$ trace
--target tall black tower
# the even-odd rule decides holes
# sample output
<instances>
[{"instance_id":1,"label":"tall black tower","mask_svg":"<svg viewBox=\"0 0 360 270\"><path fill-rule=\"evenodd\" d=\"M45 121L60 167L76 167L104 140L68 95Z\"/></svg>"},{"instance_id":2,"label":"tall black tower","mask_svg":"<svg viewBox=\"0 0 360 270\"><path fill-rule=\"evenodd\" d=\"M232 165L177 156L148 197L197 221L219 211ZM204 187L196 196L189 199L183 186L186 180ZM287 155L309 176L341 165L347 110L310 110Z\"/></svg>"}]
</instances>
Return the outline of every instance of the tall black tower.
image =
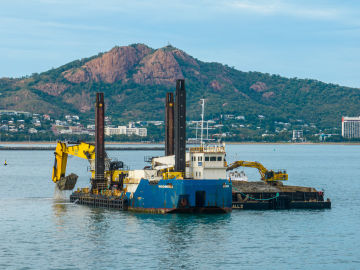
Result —
<instances>
[{"instance_id":1,"label":"tall black tower","mask_svg":"<svg viewBox=\"0 0 360 270\"><path fill-rule=\"evenodd\" d=\"M105 119L104 114L105 108L104 97L104 93L96 93L95 116L95 179L93 179L93 184L92 188L98 189L100 190L106 188L106 184L104 175L105 171L105 155L104 132Z\"/></svg>"},{"instance_id":2,"label":"tall black tower","mask_svg":"<svg viewBox=\"0 0 360 270\"><path fill-rule=\"evenodd\" d=\"M175 158L175 171L180 172L185 172L186 160L186 98L185 83L184 79L178 79L176 83L175 109L174 125L175 129L175 138L174 142Z\"/></svg>"},{"instance_id":3,"label":"tall black tower","mask_svg":"<svg viewBox=\"0 0 360 270\"><path fill-rule=\"evenodd\" d=\"M174 155L174 100L173 93L168 93L166 94L165 113L165 155L167 156Z\"/></svg>"}]
</instances>

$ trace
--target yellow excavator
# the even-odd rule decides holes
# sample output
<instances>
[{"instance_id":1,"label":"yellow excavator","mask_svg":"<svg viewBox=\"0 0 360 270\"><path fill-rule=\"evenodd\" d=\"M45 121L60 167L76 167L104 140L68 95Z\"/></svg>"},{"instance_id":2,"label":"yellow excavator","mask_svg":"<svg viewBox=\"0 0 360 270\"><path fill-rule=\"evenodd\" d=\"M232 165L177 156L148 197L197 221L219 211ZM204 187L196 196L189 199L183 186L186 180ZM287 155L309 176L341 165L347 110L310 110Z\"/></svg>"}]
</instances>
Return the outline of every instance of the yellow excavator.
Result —
<instances>
[{"instance_id":1,"label":"yellow excavator","mask_svg":"<svg viewBox=\"0 0 360 270\"><path fill-rule=\"evenodd\" d=\"M80 142L64 142L58 141L54 154L55 154L55 160L52 172L52 181L57 184L58 188L61 190L72 190L75 186L78 176L73 173L65 177L68 155L76 156L80 158L87 159L90 164L91 178L94 179L95 177L95 145L90 143ZM129 172L124 169L124 165L122 161L110 161L109 158L105 158L105 177L108 181L108 185L110 189L114 187L119 190L122 189L123 180ZM71 143L71 146L67 145Z\"/></svg>"},{"instance_id":2,"label":"yellow excavator","mask_svg":"<svg viewBox=\"0 0 360 270\"><path fill-rule=\"evenodd\" d=\"M261 176L261 180L267 182L272 182L288 180L288 175L285 170L277 170L279 171L267 170L261 163L254 161L256 162L244 161L236 161L232 163L227 167L226 171L230 171L236 168L241 167L249 167L258 169L259 172Z\"/></svg>"}]
</instances>

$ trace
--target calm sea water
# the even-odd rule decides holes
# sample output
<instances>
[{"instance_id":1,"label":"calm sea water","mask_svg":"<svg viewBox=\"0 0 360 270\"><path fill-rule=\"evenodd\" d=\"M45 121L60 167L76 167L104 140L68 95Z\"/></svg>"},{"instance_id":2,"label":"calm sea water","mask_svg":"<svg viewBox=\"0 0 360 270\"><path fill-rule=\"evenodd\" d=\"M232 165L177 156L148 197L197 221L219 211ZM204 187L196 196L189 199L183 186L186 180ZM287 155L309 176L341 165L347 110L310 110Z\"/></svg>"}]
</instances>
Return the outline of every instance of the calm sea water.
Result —
<instances>
[{"instance_id":1,"label":"calm sea water","mask_svg":"<svg viewBox=\"0 0 360 270\"><path fill-rule=\"evenodd\" d=\"M287 169L289 176L288 184L310 186L325 190L326 197L331 198L333 207L329 210L237 211L227 215L162 215L140 214L103 209L96 209L72 204L65 200L54 199L54 184L50 181L54 154L50 151L0 151L0 161L8 160L9 166L0 166L0 269L360 269L360 146L326 145L229 145L227 157L228 162L236 160L259 160L267 167L273 169ZM110 151L110 157L125 161L132 169L144 167L143 155L154 156L163 154L156 151L138 151L116 152ZM89 185L88 161L70 157L67 172L74 172L79 175L78 186ZM257 171L249 169L245 171L251 179L259 180Z\"/></svg>"}]
</instances>

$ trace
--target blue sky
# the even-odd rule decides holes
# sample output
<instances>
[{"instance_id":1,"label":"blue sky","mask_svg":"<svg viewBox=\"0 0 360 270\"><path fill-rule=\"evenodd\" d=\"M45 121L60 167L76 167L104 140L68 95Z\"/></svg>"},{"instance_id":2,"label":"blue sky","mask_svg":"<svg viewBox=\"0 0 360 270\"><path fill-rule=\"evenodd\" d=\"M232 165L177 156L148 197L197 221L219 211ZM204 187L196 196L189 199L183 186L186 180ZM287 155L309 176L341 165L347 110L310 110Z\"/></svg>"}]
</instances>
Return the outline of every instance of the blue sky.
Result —
<instances>
[{"instance_id":1,"label":"blue sky","mask_svg":"<svg viewBox=\"0 0 360 270\"><path fill-rule=\"evenodd\" d=\"M111 0L0 0L0 77L18 77L44 71L78 59L106 51L117 45L121 46L133 43L144 43L154 48L164 47L169 43L204 61L218 62L232 66L243 71L258 71L290 77L309 78L360 88L360 1L253 0L195 0L133 0L129 1Z\"/></svg>"}]
</instances>

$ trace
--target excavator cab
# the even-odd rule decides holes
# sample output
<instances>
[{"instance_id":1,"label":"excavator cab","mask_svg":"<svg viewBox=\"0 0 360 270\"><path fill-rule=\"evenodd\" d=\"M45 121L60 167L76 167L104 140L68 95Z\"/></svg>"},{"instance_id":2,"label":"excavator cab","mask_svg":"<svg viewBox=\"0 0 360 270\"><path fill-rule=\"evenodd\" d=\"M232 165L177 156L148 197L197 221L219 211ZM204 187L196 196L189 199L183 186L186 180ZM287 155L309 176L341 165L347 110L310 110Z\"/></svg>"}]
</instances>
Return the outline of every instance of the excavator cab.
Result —
<instances>
[{"instance_id":1,"label":"excavator cab","mask_svg":"<svg viewBox=\"0 0 360 270\"><path fill-rule=\"evenodd\" d=\"M274 177L274 171L270 170L272 171L266 171L265 174L265 180L270 179Z\"/></svg>"},{"instance_id":2,"label":"excavator cab","mask_svg":"<svg viewBox=\"0 0 360 270\"><path fill-rule=\"evenodd\" d=\"M124 168L124 163L121 161L114 161L110 162L110 171L112 171L122 169Z\"/></svg>"}]
</instances>

